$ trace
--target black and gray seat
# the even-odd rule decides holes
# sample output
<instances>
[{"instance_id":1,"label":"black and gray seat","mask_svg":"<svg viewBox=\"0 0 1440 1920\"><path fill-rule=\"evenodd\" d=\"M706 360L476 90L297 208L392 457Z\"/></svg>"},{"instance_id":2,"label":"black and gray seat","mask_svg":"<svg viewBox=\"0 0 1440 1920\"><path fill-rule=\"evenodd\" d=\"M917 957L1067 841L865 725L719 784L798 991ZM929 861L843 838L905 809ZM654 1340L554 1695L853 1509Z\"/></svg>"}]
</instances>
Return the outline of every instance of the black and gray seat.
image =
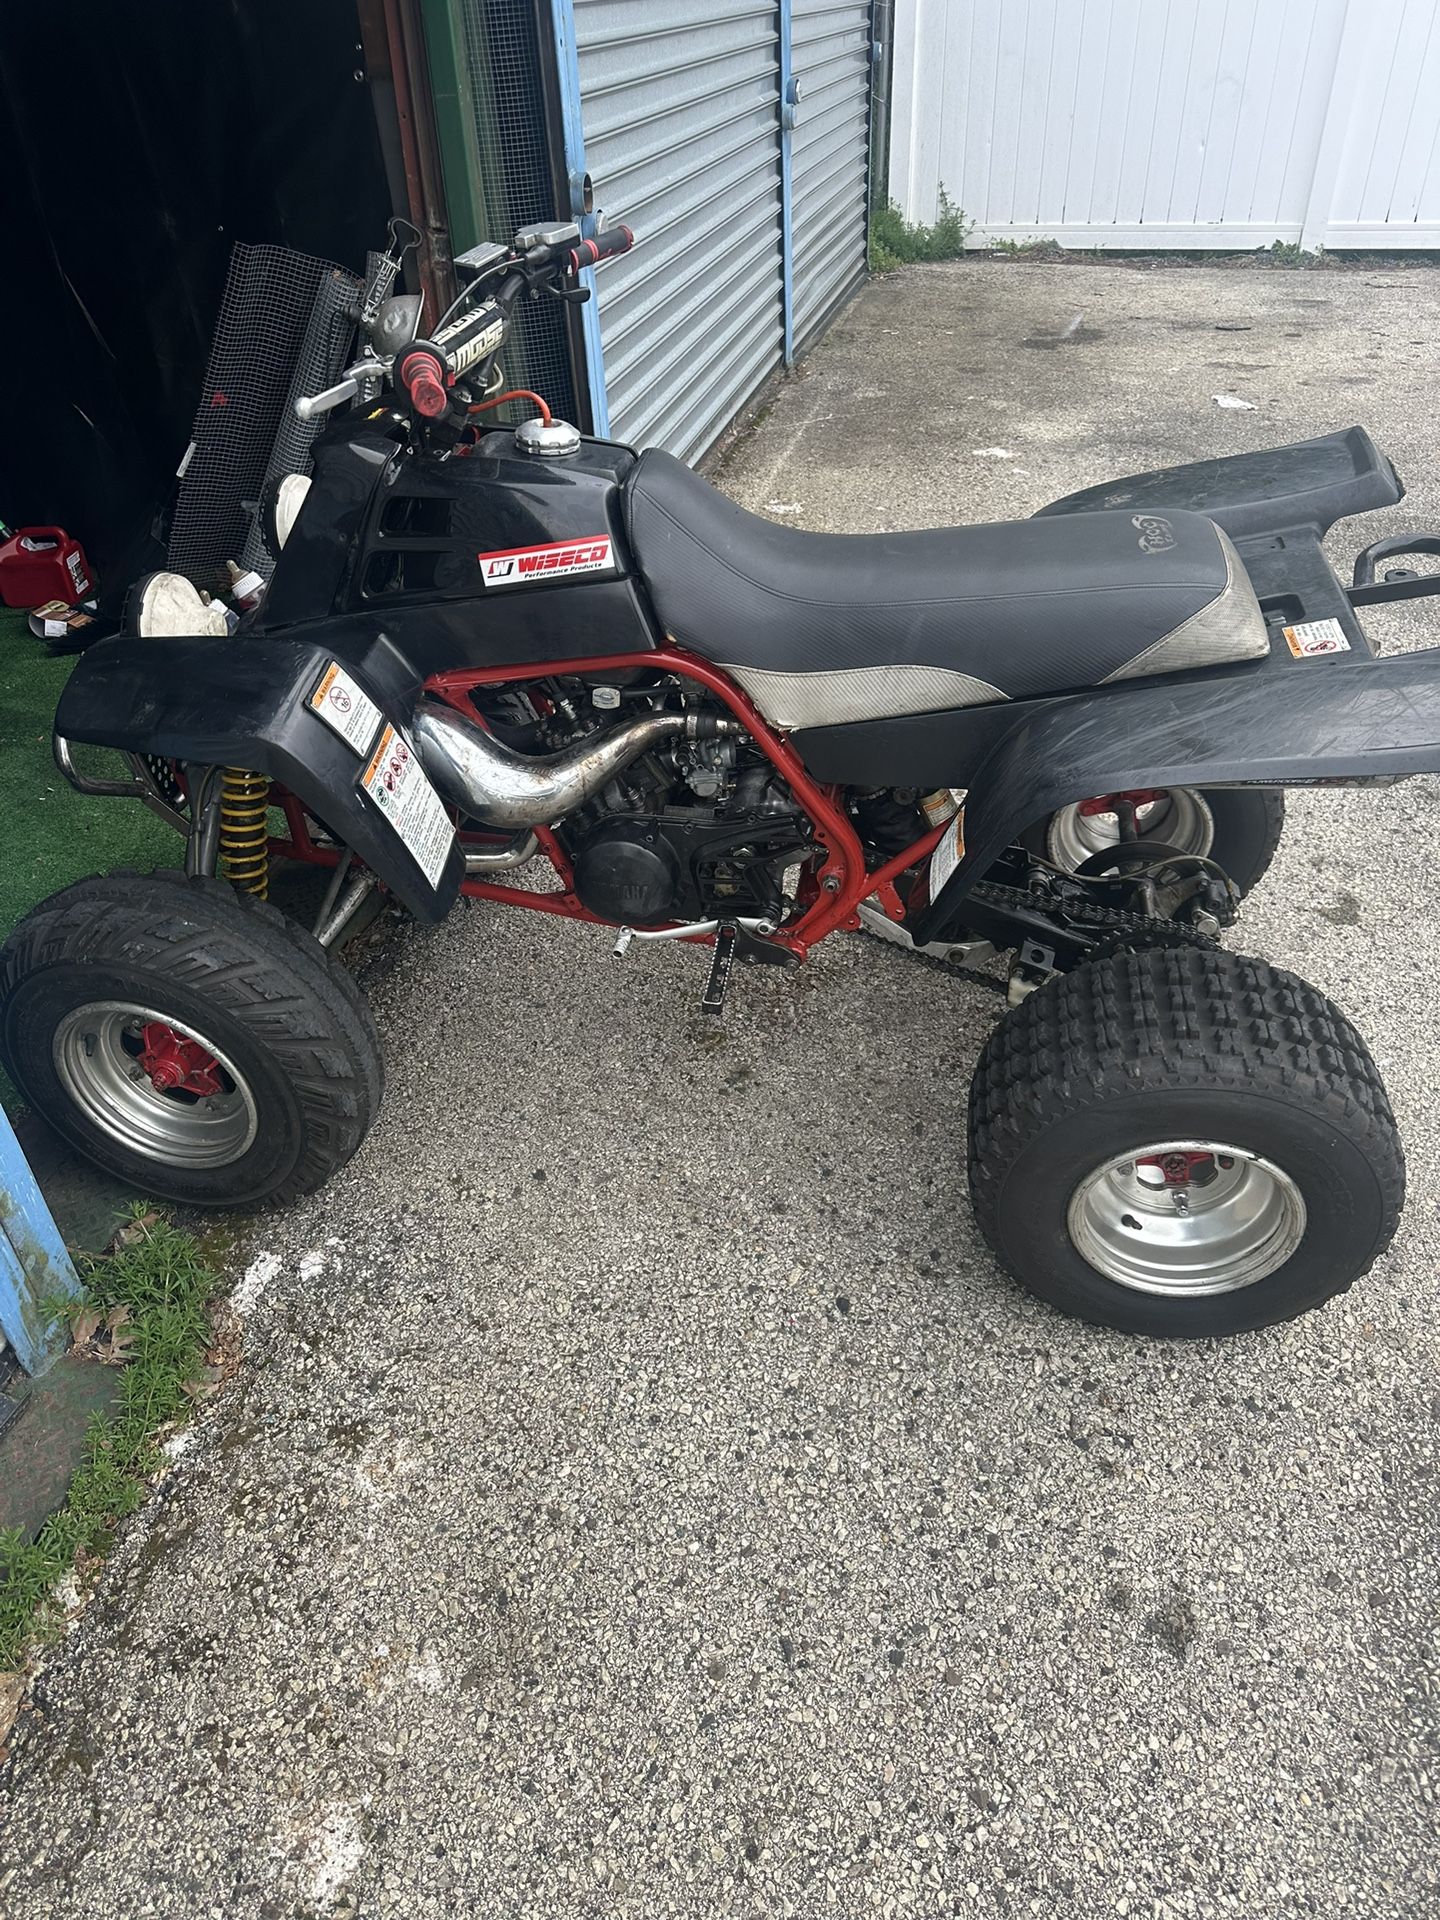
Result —
<instances>
[{"instance_id":1,"label":"black and gray seat","mask_svg":"<svg viewBox=\"0 0 1440 1920\"><path fill-rule=\"evenodd\" d=\"M918 532L834 536L782 527L741 509L671 456L652 449L641 458L627 482L625 510L631 546L662 624L677 643L727 668L773 725L806 728L1038 696L1259 657L1268 651L1267 630L1247 575L1227 535L1198 512L1102 512Z\"/></svg>"}]
</instances>

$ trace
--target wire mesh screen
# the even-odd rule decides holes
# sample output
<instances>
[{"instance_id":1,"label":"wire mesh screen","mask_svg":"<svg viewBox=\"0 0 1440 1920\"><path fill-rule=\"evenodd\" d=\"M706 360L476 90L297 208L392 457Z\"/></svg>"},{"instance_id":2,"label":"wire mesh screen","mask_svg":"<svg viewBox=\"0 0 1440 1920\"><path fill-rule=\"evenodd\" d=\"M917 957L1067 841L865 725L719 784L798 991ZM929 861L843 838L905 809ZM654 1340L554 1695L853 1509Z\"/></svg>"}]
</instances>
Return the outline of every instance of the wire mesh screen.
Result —
<instances>
[{"instance_id":1,"label":"wire mesh screen","mask_svg":"<svg viewBox=\"0 0 1440 1920\"><path fill-rule=\"evenodd\" d=\"M358 283L336 268L322 277L282 407L278 427L259 489L261 499L272 480L291 472L309 472L311 447L318 434L329 424L324 415L312 421L301 421L294 412L295 399L329 387L346 362L355 324L355 306ZM252 516L240 559L241 566L269 577L278 556L271 554L264 540L259 516Z\"/></svg>"},{"instance_id":2,"label":"wire mesh screen","mask_svg":"<svg viewBox=\"0 0 1440 1920\"><path fill-rule=\"evenodd\" d=\"M322 422L303 426L293 416L293 396L329 386L344 363L359 299L360 281L331 263L276 246L238 246L234 250L217 320L204 385L192 433L192 448L177 495L168 553L170 568L212 588L232 557L253 565L266 554L253 528L254 508L268 476L279 471L306 470L309 446Z\"/></svg>"},{"instance_id":3,"label":"wire mesh screen","mask_svg":"<svg viewBox=\"0 0 1440 1920\"><path fill-rule=\"evenodd\" d=\"M546 118L534 0L461 0L460 10L481 175L478 198L491 231L472 238L507 241L524 226L569 217L568 209L557 209L546 141ZM508 384L528 386L541 394L558 413L574 418L575 392L562 303L544 296L517 309L516 325L502 357ZM522 405L514 416L522 419L531 409Z\"/></svg>"}]
</instances>

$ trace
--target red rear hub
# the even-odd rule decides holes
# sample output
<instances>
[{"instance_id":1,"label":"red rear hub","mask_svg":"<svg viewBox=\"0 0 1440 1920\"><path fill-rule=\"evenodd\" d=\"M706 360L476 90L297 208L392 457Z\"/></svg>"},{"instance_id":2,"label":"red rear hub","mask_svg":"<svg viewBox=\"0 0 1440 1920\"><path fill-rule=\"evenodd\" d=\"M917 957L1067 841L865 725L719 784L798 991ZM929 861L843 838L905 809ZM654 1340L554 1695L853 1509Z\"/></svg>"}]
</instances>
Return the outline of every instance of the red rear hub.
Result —
<instances>
[{"instance_id":1,"label":"red rear hub","mask_svg":"<svg viewBox=\"0 0 1440 1920\"><path fill-rule=\"evenodd\" d=\"M162 1092L184 1091L199 1096L217 1095L223 1091L219 1065L212 1053L201 1044L178 1033L165 1022L152 1021L145 1024L141 1032L142 1045L139 1062L155 1088Z\"/></svg>"},{"instance_id":2,"label":"red rear hub","mask_svg":"<svg viewBox=\"0 0 1440 1920\"><path fill-rule=\"evenodd\" d=\"M1078 805L1079 816L1090 818L1106 814L1117 814L1123 811L1130 812L1165 797L1167 789L1139 789L1098 796L1082 801Z\"/></svg>"}]
</instances>

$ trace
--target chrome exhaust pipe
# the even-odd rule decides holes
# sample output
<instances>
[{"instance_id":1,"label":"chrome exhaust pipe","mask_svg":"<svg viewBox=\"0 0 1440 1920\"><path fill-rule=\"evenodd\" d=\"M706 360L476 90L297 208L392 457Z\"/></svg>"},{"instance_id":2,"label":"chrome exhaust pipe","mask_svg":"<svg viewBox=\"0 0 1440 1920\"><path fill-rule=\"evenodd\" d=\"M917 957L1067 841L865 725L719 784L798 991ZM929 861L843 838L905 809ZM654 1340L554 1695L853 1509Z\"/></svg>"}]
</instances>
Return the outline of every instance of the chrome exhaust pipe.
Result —
<instances>
[{"instance_id":1,"label":"chrome exhaust pipe","mask_svg":"<svg viewBox=\"0 0 1440 1920\"><path fill-rule=\"evenodd\" d=\"M595 733L559 753L542 756L519 755L448 707L425 702L415 711L415 736L422 763L444 796L473 819L493 827L516 830L552 825L596 794L614 777L660 739L681 735L697 740L740 731L739 723L712 715L692 713L650 713L628 723Z\"/></svg>"},{"instance_id":2,"label":"chrome exhaust pipe","mask_svg":"<svg viewBox=\"0 0 1440 1920\"><path fill-rule=\"evenodd\" d=\"M473 875L514 870L528 863L538 850L538 840L533 830L515 836L509 847L499 850L465 850L465 868L467 875Z\"/></svg>"}]
</instances>

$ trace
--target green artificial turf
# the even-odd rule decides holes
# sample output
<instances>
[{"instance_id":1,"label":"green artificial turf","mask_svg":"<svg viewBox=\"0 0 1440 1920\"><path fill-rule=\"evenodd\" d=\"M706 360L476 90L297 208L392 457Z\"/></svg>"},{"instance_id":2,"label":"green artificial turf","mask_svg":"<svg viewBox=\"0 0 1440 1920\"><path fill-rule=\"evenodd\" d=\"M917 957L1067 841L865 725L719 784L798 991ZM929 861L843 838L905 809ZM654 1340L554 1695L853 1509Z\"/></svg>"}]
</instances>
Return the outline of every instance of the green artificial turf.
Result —
<instances>
[{"instance_id":1,"label":"green artificial turf","mask_svg":"<svg viewBox=\"0 0 1440 1920\"><path fill-rule=\"evenodd\" d=\"M25 614L0 610L0 850L0 940L32 906L80 877L129 865L144 869L179 863L180 839L137 800L88 798L74 792L54 768L49 737L56 704L77 656L51 657L29 629Z\"/></svg>"}]
</instances>

